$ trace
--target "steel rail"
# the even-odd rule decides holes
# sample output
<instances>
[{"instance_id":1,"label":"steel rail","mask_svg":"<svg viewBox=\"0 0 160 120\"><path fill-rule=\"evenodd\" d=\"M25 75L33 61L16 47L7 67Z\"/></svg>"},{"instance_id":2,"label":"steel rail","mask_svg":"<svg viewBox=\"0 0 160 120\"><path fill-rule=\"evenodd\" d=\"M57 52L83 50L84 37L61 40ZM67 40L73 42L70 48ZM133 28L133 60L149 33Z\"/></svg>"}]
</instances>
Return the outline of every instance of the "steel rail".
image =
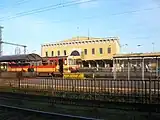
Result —
<instances>
[{"instance_id":1,"label":"steel rail","mask_svg":"<svg viewBox=\"0 0 160 120\"><path fill-rule=\"evenodd\" d=\"M10 109L18 110L28 112L32 112L46 115L50 115L59 117L68 118L74 119L85 120L97 120L96 118L91 118L79 116L77 116L65 114L56 113L52 112L48 112L36 110L24 108L19 107L11 106L0 104L0 107ZM98 120L101 120L99 118Z\"/></svg>"}]
</instances>

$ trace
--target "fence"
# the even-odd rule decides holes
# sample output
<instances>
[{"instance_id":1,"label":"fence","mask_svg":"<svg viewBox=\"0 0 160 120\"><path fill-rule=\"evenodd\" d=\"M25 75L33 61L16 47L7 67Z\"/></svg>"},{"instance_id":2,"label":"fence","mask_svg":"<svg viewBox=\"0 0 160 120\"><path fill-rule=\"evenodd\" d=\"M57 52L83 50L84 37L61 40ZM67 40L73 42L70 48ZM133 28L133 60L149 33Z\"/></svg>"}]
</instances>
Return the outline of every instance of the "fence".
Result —
<instances>
[{"instance_id":1,"label":"fence","mask_svg":"<svg viewBox=\"0 0 160 120\"><path fill-rule=\"evenodd\" d=\"M132 80L104 79L82 79L84 80L76 79L78 80L72 79L64 79L44 78L40 78L36 79L18 79L12 80L14 79L7 80L1 79L0 82L0 86L2 87L6 87L23 89L39 91L40 92L47 91L52 93L52 95L56 95L60 92L62 96L68 97L68 96L72 97L76 95L80 99L93 99L107 101L114 101L138 103L156 104L160 104L160 81L157 79L136 80ZM83 97L86 96L88 97Z\"/></svg>"}]
</instances>

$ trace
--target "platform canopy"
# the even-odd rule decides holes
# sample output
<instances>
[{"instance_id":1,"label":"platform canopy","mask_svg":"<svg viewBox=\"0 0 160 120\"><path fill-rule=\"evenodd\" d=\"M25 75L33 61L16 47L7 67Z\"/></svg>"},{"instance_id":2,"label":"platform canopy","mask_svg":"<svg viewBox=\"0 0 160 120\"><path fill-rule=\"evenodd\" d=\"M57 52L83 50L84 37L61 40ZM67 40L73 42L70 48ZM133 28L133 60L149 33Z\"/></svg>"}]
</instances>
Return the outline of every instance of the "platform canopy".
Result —
<instances>
[{"instance_id":1,"label":"platform canopy","mask_svg":"<svg viewBox=\"0 0 160 120\"><path fill-rule=\"evenodd\" d=\"M156 52L154 53L138 53L124 54L118 54L113 56L114 59L118 59L123 58L121 59L126 58L149 58L160 57L160 52Z\"/></svg>"},{"instance_id":2,"label":"platform canopy","mask_svg":"<svg viewBox=\"0 0 160 120\"><path fill-rule=\"evenodd\" d=\"M31 53L33 54L27 54L13 55L0 56L0 62L5 62L18 61L40 61L43 59L37 54Z\"/></svg>"}]
</instances>

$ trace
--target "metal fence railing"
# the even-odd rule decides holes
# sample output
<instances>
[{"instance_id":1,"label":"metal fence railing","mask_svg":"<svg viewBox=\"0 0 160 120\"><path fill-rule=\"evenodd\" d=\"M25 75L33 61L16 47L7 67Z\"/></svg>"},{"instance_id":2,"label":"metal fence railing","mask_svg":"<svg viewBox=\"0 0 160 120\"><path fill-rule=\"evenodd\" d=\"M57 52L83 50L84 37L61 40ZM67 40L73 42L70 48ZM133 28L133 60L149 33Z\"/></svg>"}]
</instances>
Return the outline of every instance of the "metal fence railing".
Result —
<instances>
[{"instance_id":1,"label":"metal fence railing","mask_svg":"<svg viewBox=\"0 0 160 120\"><path fill-rule=\"evenodd\" d=\"M36 78L38 79L32 78L28 78L24 79L11 79L5 80L0 79L0 86L3 87L8 87L24 89L34 89L40 91L50 91L54 93L53 96L54 94L59 92L64 93L71 93L82 94L86 94L89 96L93 96L89 98L103 100L115 101L113 100L119 101L120 98L122 100L120 101L128 102L149 103L159 104L160 102L160 80L158 79L154 79L136 80L127 80L115 79L117 80L111 79L81 79L83 80L77 79L78 80L73 79L43 78Z\"/></svg>"}]
</instances>

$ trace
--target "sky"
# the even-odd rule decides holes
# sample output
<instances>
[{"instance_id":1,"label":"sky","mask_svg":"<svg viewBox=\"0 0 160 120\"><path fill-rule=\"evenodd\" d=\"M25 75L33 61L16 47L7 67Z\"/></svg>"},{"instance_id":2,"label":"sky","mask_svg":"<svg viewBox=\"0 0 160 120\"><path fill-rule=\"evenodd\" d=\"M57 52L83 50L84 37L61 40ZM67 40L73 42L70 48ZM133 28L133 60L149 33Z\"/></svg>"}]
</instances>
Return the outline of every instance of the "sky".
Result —
<instances>
[{"instance_id":1,"label":"sky","mask_svg":"<svg viewBox=\"0 0 160 120\"><path fill-rule=\"evenodd\" d=\"M34 53L41 54L41 44L50 43L54 43L66 39L77 36L88 36L88 29L90 37L115 37L115 36L120 38L121 50L122 53L141 52L160 52L160 39L159 41L160 35L160 0L94 0L91 2L86 2L90 0L77 0L78 1L84 2L84 3L61 7L54 7L54 9L47 10L42 12L38 12L34 14L23 15L22 12L27 12L32 10L41 8L53 5L61 4L65 2L71 2L76 0L2 0L0 2L0 25L4 27L2 34L3 41L27 45L27 53L36 52ZM16 50L20 49L20 52L23 53L23 49L19 47L3 44L3 55L15 54L15 48Z\"/></svg>"}]
</instances>

